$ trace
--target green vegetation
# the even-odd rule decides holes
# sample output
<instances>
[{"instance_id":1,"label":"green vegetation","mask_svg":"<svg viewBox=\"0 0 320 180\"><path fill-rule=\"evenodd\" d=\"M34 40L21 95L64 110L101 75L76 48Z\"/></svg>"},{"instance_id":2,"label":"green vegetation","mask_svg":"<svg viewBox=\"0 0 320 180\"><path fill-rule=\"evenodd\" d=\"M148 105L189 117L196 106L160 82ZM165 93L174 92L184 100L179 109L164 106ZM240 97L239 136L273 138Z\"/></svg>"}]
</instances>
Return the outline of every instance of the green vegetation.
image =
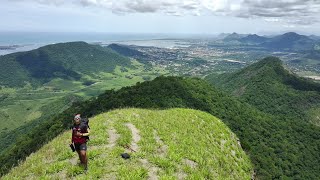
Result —
<instances>
[{"instance_id":1,"label":"green vegetation","mask_svg":"<svg viewBox=\"0 0 320 180\"><path fill-rule=\"evenodd\" d=\"M45 46L35 50L31 51L11 54L0 57L0 67L1 71L0 76L0 122L2 125L0 128L0 138L1 142L0 149L0 154L11 146L19 135L27 133L42 120L47 120L49 114L55 115L60 113L71 105L73 101L65 102L71 96L80 96L87 99L102 93L107 89L119 89L125 86L133 85L146 79L151 80L158 76L161 73L165 73L162 69L155 67L146 70L144 65L134 60L131 60L118 54L110 49L92 45L82 42L73 42L71 43L62 43ZM67 74L72 71L78 74ZM15 73L11 74L8 71Z\"/></svg>"},{"instance_id":2,"label":"green vegetation","mask_svg":"<svg viewBox=\"0 0 320 180\"><path fill-rule=\"evenodd\" d=\"M84 98L87 99L102 93L107 89L119 89L125 86L133 85L138 82L142 82L146 78L151 80L158 76L158 73L166 73L158 68L154 68L149 71L144 71L144 66L136 61L132 61L133 69L127 68L126 72L122 72L120 66L116 67L113 73L108 73L102 72L94 76L89 76L87 75L83 77L87 81L96 82L88 86L83 85L80 81L76 81L60 79L55 79L45 84L43 88L33 89L32 87L18 88L3 88L1 91L0 100L0 122L2 125L0 129L0 154L11 146L21 134L27 133L41 121L46 121L51 118L51 116L57 115L72 105L72 103ZM129 76L132 78L127 78Z\"/></svg>"},{"instance_id":3,"label":"green vegetation","mask_svg":"<svg viewBox=\"0 0 320 180\"><path fill-rule=\"evenodd\" d=\"M268 57L235 73L219 75L212 75L205 77L208 81L212 82L217 86L235 96L239 97L244 101L256 107L262 111L276 115L286 119L296 119L308 121L307 116L307 111L311 108L320 107L320 84L297 76L291 73L284 68L280 59L273 57Z\"/></svg>"},{"instance_id":4,"label":"green vegetation","mask_svg":"<svg viewBox=\"0 0 320 180\"><path fill-rule=\"evenodd\" d=\"M72 42L68 43L61 43L45 46L38 49L26 52L22 52L5 55L0 57L0 86L15 87L23 87L28 82L35 86L48 82L55 78L59 78L69 80L79 80L84 75L91 75L97 72L107 72L112 73L116 66L132 67L129 59L116 53L110 49L88 44L84 42Z\"/></svg>"},{"instance_id":5,"label":"green vegetation","mask_svg":"<svg viewBox=\"0 0 320 180\"><path fill-rule=\"evenodd\" d=\"M83 174L83 169L77 166L78 157L76 153L72 153L68 146L70 139L70 132L68 131L60 135L52 141L41 148L38 152L34 153L2 179L13 179L17 178L32 179L70 179L75 177L77 179L139 179L156 178L163 179L178 179L182 178L191 179L250 179L253 173L252 165L249 159L237 142L237 137L231 132L229 128L218 119L207 113L188 109L153 110L131 109L123 109L101 114L91 119L90 125L92 134L88 146L89 170L87 174ZM129 151L123 146L134 143L138 144L133 147L136 152L130 152L131 156L131 160L124 160L120 157L120 153ZM134 127L138 131L133 133L128 124ZM135 140L136 136L140 137L139 141Z\"/></svg>"},{"instance_id":6,"label":"green vegetation","mask_svg":"<svg viewBox=\"0 0 320 180\"><path fill-rule=\"evenodd\" d=\"M320 133L319 128L299 119L288 122L276 116L259 111L252 106L241 102L221 92L213 87L205 81L198 79L175 77L159 77L152 81L139 83L135 86L123 88L117 91L113 90L109 90L97 97L81 103L76 103L70 108L55 117L48 122L41 123L30 132L25 135L23 140L19 140L6 152L0 156L1 170L2 174L6 172L21 159L23 159L31 153L39 149L42 145L62 132L70 126L70 121L65 121L73 118L74 113L80 113L89 117L117 108L133 107L148 108L161 108L183 107L202 110L210 113L223 121L239 137L243 149L246 150L253 164L257 177L261 179L283 178L302 179L319 179L319 155L318 151L320 143Z\"/></svg>"}]
</instances>

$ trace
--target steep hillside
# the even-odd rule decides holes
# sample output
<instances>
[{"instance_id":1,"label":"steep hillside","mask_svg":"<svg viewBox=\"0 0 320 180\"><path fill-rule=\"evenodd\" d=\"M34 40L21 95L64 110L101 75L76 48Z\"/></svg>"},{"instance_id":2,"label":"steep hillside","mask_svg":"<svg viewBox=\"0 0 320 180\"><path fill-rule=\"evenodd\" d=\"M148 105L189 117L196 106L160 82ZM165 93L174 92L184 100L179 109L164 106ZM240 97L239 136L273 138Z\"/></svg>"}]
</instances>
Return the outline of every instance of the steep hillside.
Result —
<instances>
[{"instance_id":1,"label":"steep hillside","mask_svg":"<svg viewBox=\"0 0 320 180\"><path fill-rule=\"evenodd\" d=\"M248 153L253 164L257 177L261 179L283 178L304 179L316 179L320 178L319 170L320 168L320 155L318 151L320 143L320 128L299 119L287 121L286 119L259 111L252 106L237 100L233 97L229 96L213 87L205 81L199 79L175 77L159 77L152 81L139 83L135 86L123 88L117 91L113 90L109 90L96 98L80 103L76 103L70 108L46 122L34 128L33 132L28 133L6 152L0 156L1 170L2 174L6 172L20 159L22 159L42 146L42 144L48 141L69 127L71 122L67 119L72 119L75 113L79 113L90 116L99 114L115 108L133 107L148 108L162 108L183 107L202 110L207 112L222 120L240 139L242 147Z\"/></svg>"},{"instance_id":2,"label":"steep hillside","mask_svg":"<svg viewBox=\"0 0 320 180\"><path fill-rule=\"evenodd\" d=\"M72 153L68 146L70 139L70 132L68 131L59 136L26 159L21 165L15 168L7 175L3 179L13 179L17 178L30 179L66 179L75 177L81 179L157 179L179 179L183 178L190 179L250 179L253 173L251 162L238 143L236 135L231 132L227 126L223 124L220 120L209 114L204 112L187 109L153 110L131 109L123 109L101 114L91 119L90 124L92 134L88 146L89 170L86 175L77 164L78 158L76 153ZM127 151L132 156L130 160L123 160L119 155Z\"/></svg>"},{"instance_id":3,"label":"steep hillside","mask_svg":"<svg viewBox=\"0 0 320 180\"><path fill-rule=\"evenodd\" d=\"M298 118L302 120L308 118L306 112L311 108L320 107L320 84L314 82L310 80L299 77L291 73L284 68L280 59L273 57L268 57L250 66L232 74L225 74L217 76L215 75L207 76L207 79L217 86L236 96L253 105L262 111L269 113L274 114L293 119Z\"/></svg>"},{"instance_id":4,"label":"steep hillside","mask_svg":"<svg viewBox=\"0 0 320 180\"><path fill-rule=\"evenodd\" d=\"M22 52L1 56L0 57L0 86L15 87L21 87L27 84L28 82L32 84L42 84L56 78L79 80L83 74L93 74L99 72L112 72L117 65L129 67L131 64L129 59L124 57L109 49L100 47L101 46L90 45L84 42L71 42L69 43L61 43L45 46L38 49L26 52Z\"/></svg>"},{"instance_id":5,"label":"steep hillside","mask_svg":"<svg viewBox=\"0 0 320 180\"><path fill-rule=\"evenodd\" d=\"M119 44L111 44L107 46L109 48L124 56L131 57L136 59L140 61L144 61L143 60L148 58L148 55L145 54L137 50L133 49L128 46Z\"/></svg>"},{"instance_id":6,"label":"steep hillside","mask_svg":"<svg viewBox=\"0 0 320 180\"><path fill-rule=\"evenodd\" d=\"M0 122L2 126L0 129L0 155L5 151L21 137L23 140L23 135L33 130L33 128L40 124L50 120L52 116L54 116L62 112L72 105L75 102L79 102L84 99L73 95L69 95L64 97L58 97L54 99L48 99L50 98L42 99L38 99L27 101L28 100L23 100L30 104L24 108L19 109L26 109L25 111L21 111L17 112L17 108L9 107L16 111L14 116L9 116L8 113L2 113L7 111L3 108L0 112ZM35 110L31 113L28 113L33 109ZM24 120L21 122L19 122L19 119Z\"/></svg>"}]
</instances>

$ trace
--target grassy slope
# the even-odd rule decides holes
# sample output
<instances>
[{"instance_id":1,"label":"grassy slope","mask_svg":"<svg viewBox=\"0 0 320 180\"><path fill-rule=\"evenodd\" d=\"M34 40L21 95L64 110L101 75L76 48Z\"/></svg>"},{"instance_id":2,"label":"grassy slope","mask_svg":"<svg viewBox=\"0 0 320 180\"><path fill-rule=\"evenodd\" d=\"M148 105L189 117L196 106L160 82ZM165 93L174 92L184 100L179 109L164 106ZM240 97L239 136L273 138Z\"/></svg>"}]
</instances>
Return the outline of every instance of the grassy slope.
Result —
<instances>
[{"instance_id":1,"label":"grassy slope","mask_svg":"<svg viewBox=\"0 0 320 180\"><path fill-rule=\"evenodd\" d=\"M6 98L0 100L0 124L2 125L0 128L0 140L3 142L0 146L0 154L13 143L19 134L24 133L28 133L31 127L35 126L34 121L38 122L42 120L48 119L48 116L52 116L58 114L62 111L70 106L72 101L68 100L67 96L71 96L78 95L85 98L93 97L103 92L108 89L119 89L122 87L133 85L138 82L144 81L144 78L153 79L160 74L163 74L167 72L155 67L151 70L145 71L144 65L136 61L132 61L133 68L126 68L125 71L121 71L120 65L115 67L114 72L110 73L105 72L90 76L88 75L84 78L95 83L88 86L83 85L80 81L76 81L60 79L55 79L45 84L45 86L37 89L30 88L4 88L0 90L0 98L2 94Z\"/></svg>"},{"instance_id":2,"label":"grassy slope","mask_svg":"<svg viewBox=\"0 0 320 180\"><path fill-rule=\"evenodd\" d=\"M143 64L133 61L132 62L134 68L126 68L126 72L122 71L120 66L116 66L113 73L102 72L96 75L90 76L89 75L85 76L83 81L90 81L94 84L87 86L83 85L81 81L68 80L56 78L46 84L42 87L37 89L27 88L6 88L0 89L0 123L2 125L0 128L0 133L4 131L4 130L9 131L38 118L42 115L48 113L41 111L41 107L51 105L55 105L58 99L60 99L69 94L75 94L87 98L103 93L106 89L120 89L121 87L133 85L138 82L144 81L144 78L153 79L159 75L166 73L165 71L155 68L149 71L145 71ZM4 99L1 99L3 95Z\"/></svg>"},{"instance_id":3,"label":"grassy slope","mask_svg":"<svg viewBox=\"0 0 320 180\"><path fill-rule=\"evenodd\" d=\"M65 132L43 147L37 152L28 157L21 165L15 168L7 175L2 178L4 179L23 178L28 179L60 179L71 178L75 176L79 179L97 178L138 179L146 179L150 176L157 176L161 179L176 179L180 177L195 179L250 179L252 172L252 166L249 159L241 148L237 143L237 137L218 119L207 113L199 111L187 109L153 110L131 109L123 109L101 114L91 119L91 139L88 145L89 169L88 174L82 174L81 168L74 164L77 157L76 153L72 153L68 146L70 139L70 132ZM139 150L135 153L131 153L133 157L129 160L124 160L120 158L120 153L127 151L123 146L131 143L132 137L131 131L125 124L132 123L139 131L141 138L138 142ZM113 128L120 136L113 148L112 142L108 141L108 137L113 136L109 131Z\"/></svg>"}]
</instances>

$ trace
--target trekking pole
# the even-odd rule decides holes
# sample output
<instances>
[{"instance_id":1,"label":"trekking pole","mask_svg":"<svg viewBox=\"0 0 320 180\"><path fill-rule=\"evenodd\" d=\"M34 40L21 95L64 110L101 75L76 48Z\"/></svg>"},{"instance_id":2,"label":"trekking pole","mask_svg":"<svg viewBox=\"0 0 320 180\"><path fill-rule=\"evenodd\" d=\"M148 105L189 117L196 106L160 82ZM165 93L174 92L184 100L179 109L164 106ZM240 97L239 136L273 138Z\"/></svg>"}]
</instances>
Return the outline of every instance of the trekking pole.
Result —
<instances>
[{"instance_id":1,"label":"trekking pole","mask_svg":"<svg viewBox=\"0 0 320 180\"><path fill-rule=\"evenodd\" d=\"M123 146L127 149L131 150L131 152L136 152L136 151L132 149L129 145L127 145Z\"/></svg>"}]
</instances>

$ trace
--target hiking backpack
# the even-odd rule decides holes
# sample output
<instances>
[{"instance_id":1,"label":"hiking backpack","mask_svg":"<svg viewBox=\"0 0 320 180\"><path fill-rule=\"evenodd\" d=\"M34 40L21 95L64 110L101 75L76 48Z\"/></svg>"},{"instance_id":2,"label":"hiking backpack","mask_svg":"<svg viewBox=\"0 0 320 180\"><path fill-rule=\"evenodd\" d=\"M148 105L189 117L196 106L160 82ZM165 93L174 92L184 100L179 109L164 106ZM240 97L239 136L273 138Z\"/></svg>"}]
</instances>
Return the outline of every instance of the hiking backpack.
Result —
<instances>
[{"instance_id":1,"label":"hiking backpack","mask_svg":"<svg viewBox=\"0 0 320 180\"><path fill-rule=\"evenodd\" d=\"M89 119L87 118L81 118L80 128L81 130L85 128L85 127L89 128ZM89 136L84 136L88 141L90 139Z\"/></svg>"}]
</instances>

